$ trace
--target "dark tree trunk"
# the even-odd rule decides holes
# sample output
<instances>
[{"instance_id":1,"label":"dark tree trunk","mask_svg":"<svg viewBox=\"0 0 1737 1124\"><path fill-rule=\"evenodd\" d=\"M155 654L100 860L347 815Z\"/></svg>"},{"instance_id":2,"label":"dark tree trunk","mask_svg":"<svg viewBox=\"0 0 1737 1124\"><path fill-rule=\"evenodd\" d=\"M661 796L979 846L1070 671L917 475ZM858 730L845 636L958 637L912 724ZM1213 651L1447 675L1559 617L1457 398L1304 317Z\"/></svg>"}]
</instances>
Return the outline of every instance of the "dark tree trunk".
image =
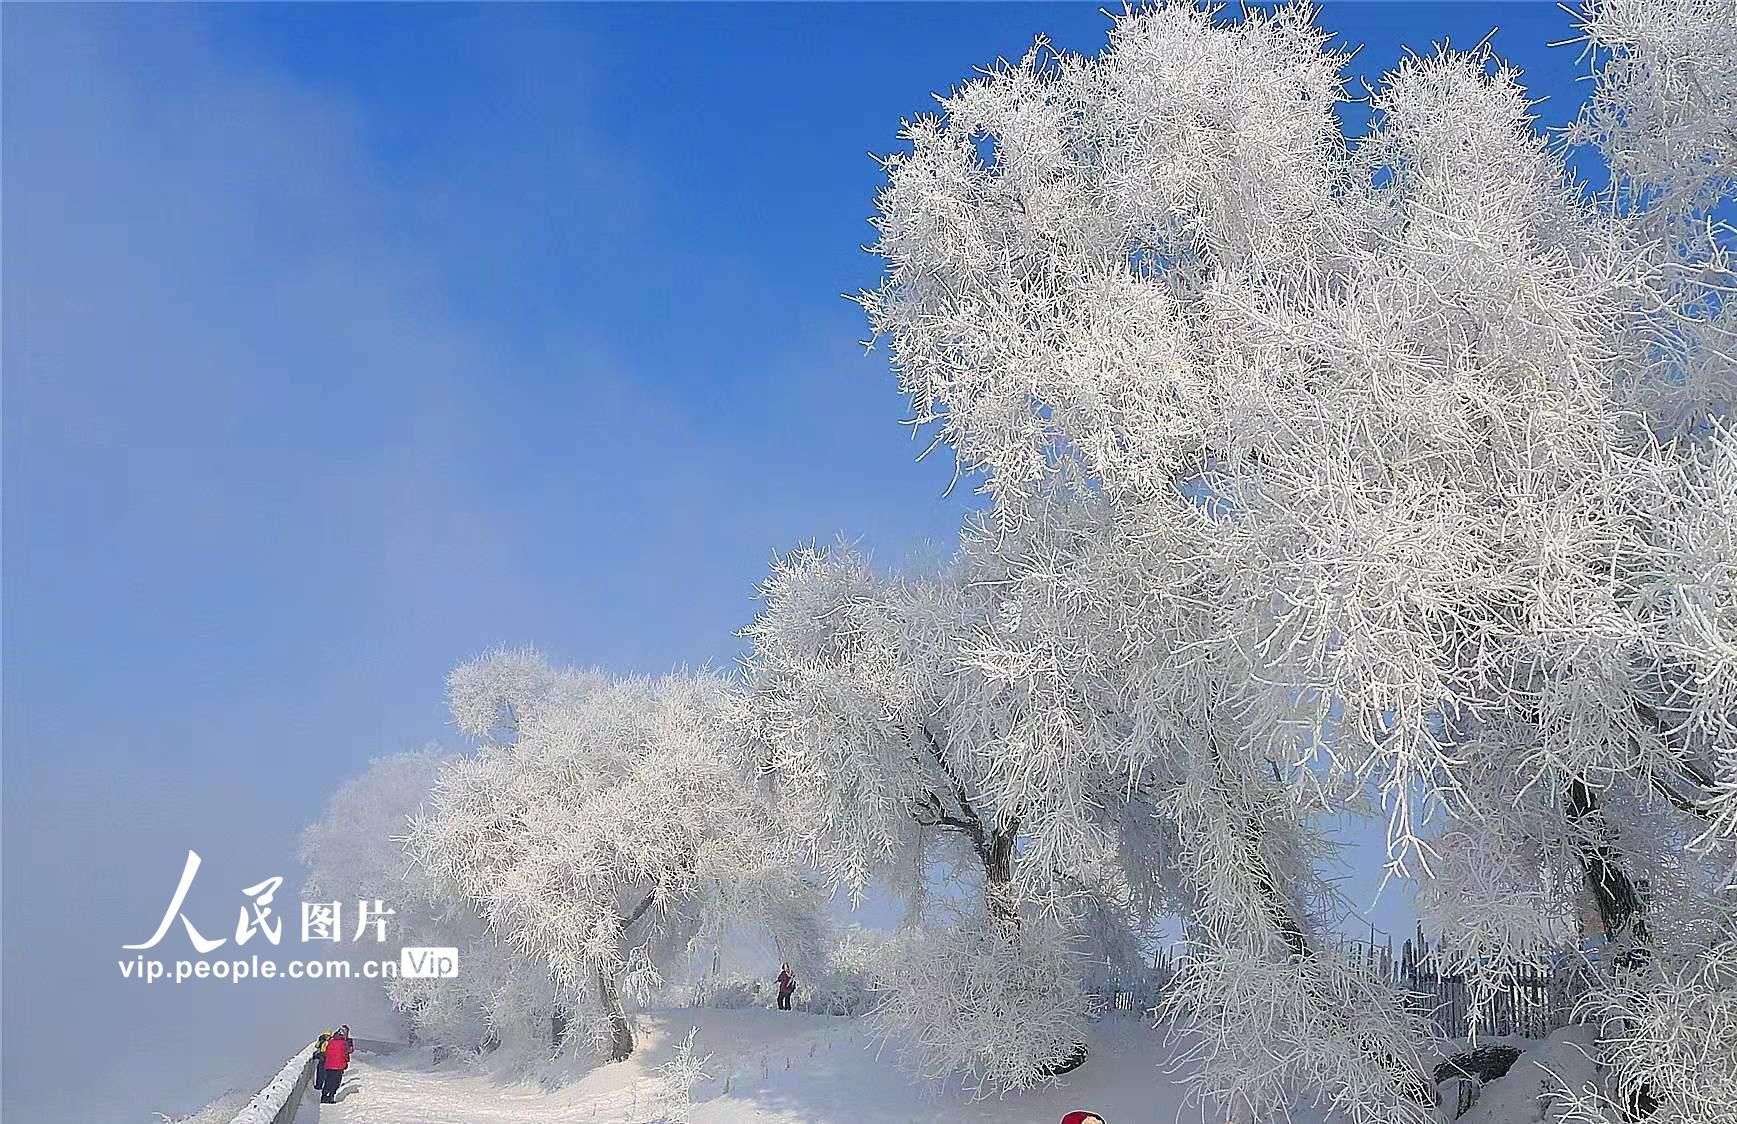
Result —
<instances>
[{"instance_id":1,"label":"dark tree trunk","mask_svg":"<svg viewBox=\"0 0 1737 1124\"><path fill-rule=\"evenodd\" d=\"M601 971L598 976L599 995L610 1022L611 1030L611 1044L609 1061L623 1061L631 1055L635 1044L631 1026L622 1007L617 990L613 982Z\"/></svg>"},{"instance_id":2,"label":"dark tree trunk","mask_svg":"<svg viewBox=\"0 0 1737 1124\"><path fill-rule=\"evenodd\" d=\"M1598 907L1602 929L1619 966L1638 964L1650 956L1650 937L1645 920L1645 904L1632 879L1622 867L1620 858L1609 844L1600 825L1594 819L1599 807L1597 794L1579 777L1570 782L1564 797L1564 808L1570 823L1582 831L1576 841L1586 886ZM1635 1121L1651 1116L1658 1104L1653 1088L1644 1084L1630 1092L1624 1111L1624 1120Z\"/></svg>"},{"instance_id":3,"label":"dark tree trunk","mask_svg":"<svg viewBox=\"0 0 1737 1124\"><path fill-rule=\"evenodd\" d=\"M600 999L611 1025L611 1044L609 1057L610 1061L621 1061L630 1056L635 1045L632 1029L621 1002L615 982L600 970L597 976ZM621 920L623 934L648 913L655 901L655 892L647 892L633 911Z\"/></svg>"},{"instance_id":4,"label":"dark tree trunk","mask_svg":"<svg viewBox=\"0 0 1737 1124\"><path fill-rule=\"evenodd\" d=\"M982 864L985 878L984 896L987 915L993 923L1017 933L1020 926L1018 907L1012 888L1015 850L1020 821L1016 818L990 829L974 806L965 782L952 768L936 734L925 726L919 730L916 747L929 755L945 779L945 797L940 791L930 792L917 801L912 813L918 824L964 834ZM1072 1071L1084 1063L1089 1051L1084 1043L1075 1043L1039 1071L1052 1077ZM956 812L947 805L949 799L958 807Z\"/></svg>"},{"instance_id":5,"label":"dark tree trunk","mask_svg":"<svg viewBox=\"0 0 1737 1124\"><path fill-rule=\"evenodd\" d=\"M1619 860L1592 819L1599 807L1597 796L1582 779L1571 781L1565 797L1565 810L1570 823L1584 831L1577 841L1586 886L1597 904L1606 939L1613 943L1626 938L1637 958L1644 958L1648 951L1649 938L1644 917L1644 903L1633 882L1622 868Z\"/></svg>"},{"instance_id":6,"label":"dark tree trunk","mask_svg":"<svg viewBox=\"0 0 1737 1124\"><path fill-rule=\"evenodd\" d=\"M1014 827L996 829L978 848L985 872L985 902L990 916L1003 923L1017 925L1019 921L1017 907L1012 894Z\"/></svg>"}]
</instances>

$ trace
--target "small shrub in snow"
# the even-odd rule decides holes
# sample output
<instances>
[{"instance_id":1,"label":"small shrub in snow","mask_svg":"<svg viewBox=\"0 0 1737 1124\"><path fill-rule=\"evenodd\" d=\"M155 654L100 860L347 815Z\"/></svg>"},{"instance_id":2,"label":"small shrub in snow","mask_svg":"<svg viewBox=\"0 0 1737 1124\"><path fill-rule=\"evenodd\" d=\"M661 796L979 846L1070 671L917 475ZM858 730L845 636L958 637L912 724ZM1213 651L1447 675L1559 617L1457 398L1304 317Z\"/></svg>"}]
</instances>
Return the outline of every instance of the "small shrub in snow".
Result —
<instances>
[{"instance_id":1,"label":"small shrub in snow","mask_svg":"<svg viewBox=\"0 0 1737 1124\"><path fill-rule=\"evenodd\" d=\"M895 940L891 935L852 927L838 937L817 969L806 975L798 969L798 985L792 997L792 1009L809 1013L854 1017L866 1014L873 1002L874 983ZM776 986L766 978L734 975L707 977L694 987L692 1005L720 1010L775 1006Z\"/></svg>"},{"instance_id":2,"label":"small shrub in snow","mask_svg":"<svg viewBox=\"0 0 1737 1124\"><path fill-rule=\"evenodd\" d=\"M858 1017L867 1013L874 1002L871 981L862 977L840 977L830 976L813 986L799 986L792 998L793 1009L809 1013L843 1017Z\"/></svg>"},{"instance_id":3,"label":"small shrub in snow","mask_svg":"<svg viewBox=\"0 0 1737 1124\"><path fill-rule=\"evenodd\" d=\"M693 1107L692 1094L694 1087L712 1077L704 1068L712 1055L696 1056L693 1049L695 1030L690 1030L683 1042L675 1047L672 1060L657 1068L657 1082L654 1096L657 1108L647 1124L689 1124Z\"/></svg>"},{"instance_id":4,"label":"small shrub in snow","mask_svg":"<svg viewBox=\"0 0 1737 1124\"><path fill-rule=\"evenodd\" d=\"M696 990L694 1006L726 1010L736 1010L754 1007L766 1007L771 1005L771 991L764 981L757 978L731 976L704 981Z\"/></svg>"},{"instance_id":5,"label":"small shrub in snow","mask_svg":"<svg viewBox=\"0 0 1737 1124\"><path fill-rule=\"evenodd\" d=\"M1049 1081L1056 1067L1073 1055L1089 1023L1098 1013L1098 1000L1080 985L1068 936L1058 925L1029 917L1017 926L993 920L970 920L953 927L926 928L908 933L878 981L873 1019L878 1033L927 1077L958 1079L980 1098L1031 1088Z\"/></svg>"},{"instance_id":6,"label":"small shrub in snow","mask_svg":"<svg viewBox=\"0 0 1737 1124\"><path fill-rule=\"evenodd\" d=\"M796 1009L818 1014L855 1017L866 1014L874 1003L875 981L883 975L888 963L889 951L897 947L891 935L852 928L841 935L829 951L826 960L815 979L800 982L792 1003Z\"/></svg>"}]
</instances>

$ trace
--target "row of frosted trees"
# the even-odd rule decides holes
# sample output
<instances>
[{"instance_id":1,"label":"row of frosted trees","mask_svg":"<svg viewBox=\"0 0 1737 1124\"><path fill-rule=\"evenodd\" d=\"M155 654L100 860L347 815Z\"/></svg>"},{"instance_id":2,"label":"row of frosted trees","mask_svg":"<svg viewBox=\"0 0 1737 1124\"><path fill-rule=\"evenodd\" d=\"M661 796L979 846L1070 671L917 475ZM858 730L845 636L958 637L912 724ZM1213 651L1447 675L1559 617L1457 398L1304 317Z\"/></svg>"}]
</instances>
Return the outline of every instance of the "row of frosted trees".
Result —
<instances>
[{"instance_id":1,"label":"row of frosted trees","mask_svg":"<svg viewBox=\"0 0 1737 1124\"><path fill-rule=\"evenodd\" d=\"M1473 1004L1555 943L1589 898L1614 953L1585 1002L1611 1086L1564 1092L1588 1120L1647 1111L1682 1122L1737 1119L1737 436L1731 216L1737 177L1737 19L1728 0L1597 0L1581 12L1591 96L1567 135L1541 136L1517 73L1483 50L1406 58L1371 92L1368 132L1345 135L1346 59L1303 6L1227 15L1177 3L1121 14L1096 58L1034 50L982 73L905 127L876 204L883 283L860 298L914 411L985 497L945 565L888 574L847 548L795 550L772 567L739 673L637 681L563 672L510 652L459 669L450 682L456 724L478 742L471 756L394 758L339 797L333 821L365 820L370 843L348 856L309 833L315 882L373 887L469 957L462 982L399 981L394 999L440 1035L501 1038L560 1014L613 1057L631 1049L629 1003L697 936L768 923L796 957L818 955L818 905L832 892L890 885L920 900L934 870L951 873L950 918L915 929L876 1016L927 1067L993 1090L1026 1087L1080 1062L1091 965L1138 959L1140 935L1165 918L1186 919L1195 956L1163 1012L1191 1041L1199 1091L1253 1118L1315 1094L1369 1124L1431 1118L1430 1031L1384 983L1322 951L1336 842L1319 825L1345 813L1386 823L1390 872L1462 960Z\"/></svg>"}]
</instances>

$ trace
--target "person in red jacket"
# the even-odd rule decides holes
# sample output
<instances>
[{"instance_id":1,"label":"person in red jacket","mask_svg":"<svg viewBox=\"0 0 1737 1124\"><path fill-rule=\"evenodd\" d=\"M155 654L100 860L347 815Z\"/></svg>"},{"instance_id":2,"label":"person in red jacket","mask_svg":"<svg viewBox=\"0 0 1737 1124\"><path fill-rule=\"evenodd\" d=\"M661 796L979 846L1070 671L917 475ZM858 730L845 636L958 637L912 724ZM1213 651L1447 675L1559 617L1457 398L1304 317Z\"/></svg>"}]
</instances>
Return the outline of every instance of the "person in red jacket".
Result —
<instances>
[{"instance_id":1,"label":"person in red jacket","mask_svg":"<svg viewBox=\"0 0 1737 1124\"><path fill-rule=\"evenodd\" d=\"M791 999L795 986L794 978L789 966L786 962L777 978L778 989L777 994L777 1005L779 1010L791 1010Z\"/></svg>"},{"instance_id":2,"label":"person in red jacket","mask_svg":"<svg viewBox=\"0 0 1737 1124\"><path fill-rule=\"evenodd\" d=\"M343 1024L327 1042L325 1054L325 1083L322 1089L321 1102L334 1104L353 1046L348 1026Z\"/></svg>"}]
</instances>

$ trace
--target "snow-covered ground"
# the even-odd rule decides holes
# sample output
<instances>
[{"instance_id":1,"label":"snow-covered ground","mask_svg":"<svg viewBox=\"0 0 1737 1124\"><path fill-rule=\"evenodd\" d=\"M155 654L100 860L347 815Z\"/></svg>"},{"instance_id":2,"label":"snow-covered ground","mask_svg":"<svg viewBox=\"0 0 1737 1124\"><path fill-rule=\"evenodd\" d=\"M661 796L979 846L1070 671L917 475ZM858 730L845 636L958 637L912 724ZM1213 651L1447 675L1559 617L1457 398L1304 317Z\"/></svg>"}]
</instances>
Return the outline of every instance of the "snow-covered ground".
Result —
<instances>
[{"instance_id":1,"label":"snow-covered ground","mask_svg":"<svg viewBox=\"0 0 1737 1124\"><path fill-rule=\"evenodd\" d=\"M1592 1027L1578 1026L1557 1031L1544 1043L1531 1043L1514 1038L1505 1041L1528 1051L1514 1065L1506 1077L1487 1086L1475 1105L1459 1120L1458 1124L1564 1124L1568 1121L1586 1119L1573 1112L1567 1090L1594 1091L1599 1080L1591 1059L1596 1035Z\"/></svg>"},{"instance_id":2,"label":"snow-covered ground","mask_svg":"<svg viewBox=\"0 0 1737 1124\"><path fill-rule=\"evenodd\" d=\"M913 1124L939 1120L1007 1124L1055 1124L1069 1109L1086 1108L1101 1113L1110 1124L1140 1124L1201 1119L1198 1109L1182 1108L1183 1091L1159 1066L1162 1038L1138 1020L1108 1019L1094 1026L1091 1060L1057 1088L1008 1099L973 1102L968 1097L940 1092L873 1055L874 1046L860 1021L758 1009L736 1010L681 1009L640 1014L641 1047L628 1062L599 1068L556 1087L498 1077L460 1063L434 1066L418 1054L361 1056L353 1064L336 1104L305 1103L296 1124L575 1124L637 1124L657 1118L658 1067L670 1061L692 1027L695 1056L712 1055L704 1070L711 1076L693 1089L692 1124Z\"/></svg>"}]
</instances>

